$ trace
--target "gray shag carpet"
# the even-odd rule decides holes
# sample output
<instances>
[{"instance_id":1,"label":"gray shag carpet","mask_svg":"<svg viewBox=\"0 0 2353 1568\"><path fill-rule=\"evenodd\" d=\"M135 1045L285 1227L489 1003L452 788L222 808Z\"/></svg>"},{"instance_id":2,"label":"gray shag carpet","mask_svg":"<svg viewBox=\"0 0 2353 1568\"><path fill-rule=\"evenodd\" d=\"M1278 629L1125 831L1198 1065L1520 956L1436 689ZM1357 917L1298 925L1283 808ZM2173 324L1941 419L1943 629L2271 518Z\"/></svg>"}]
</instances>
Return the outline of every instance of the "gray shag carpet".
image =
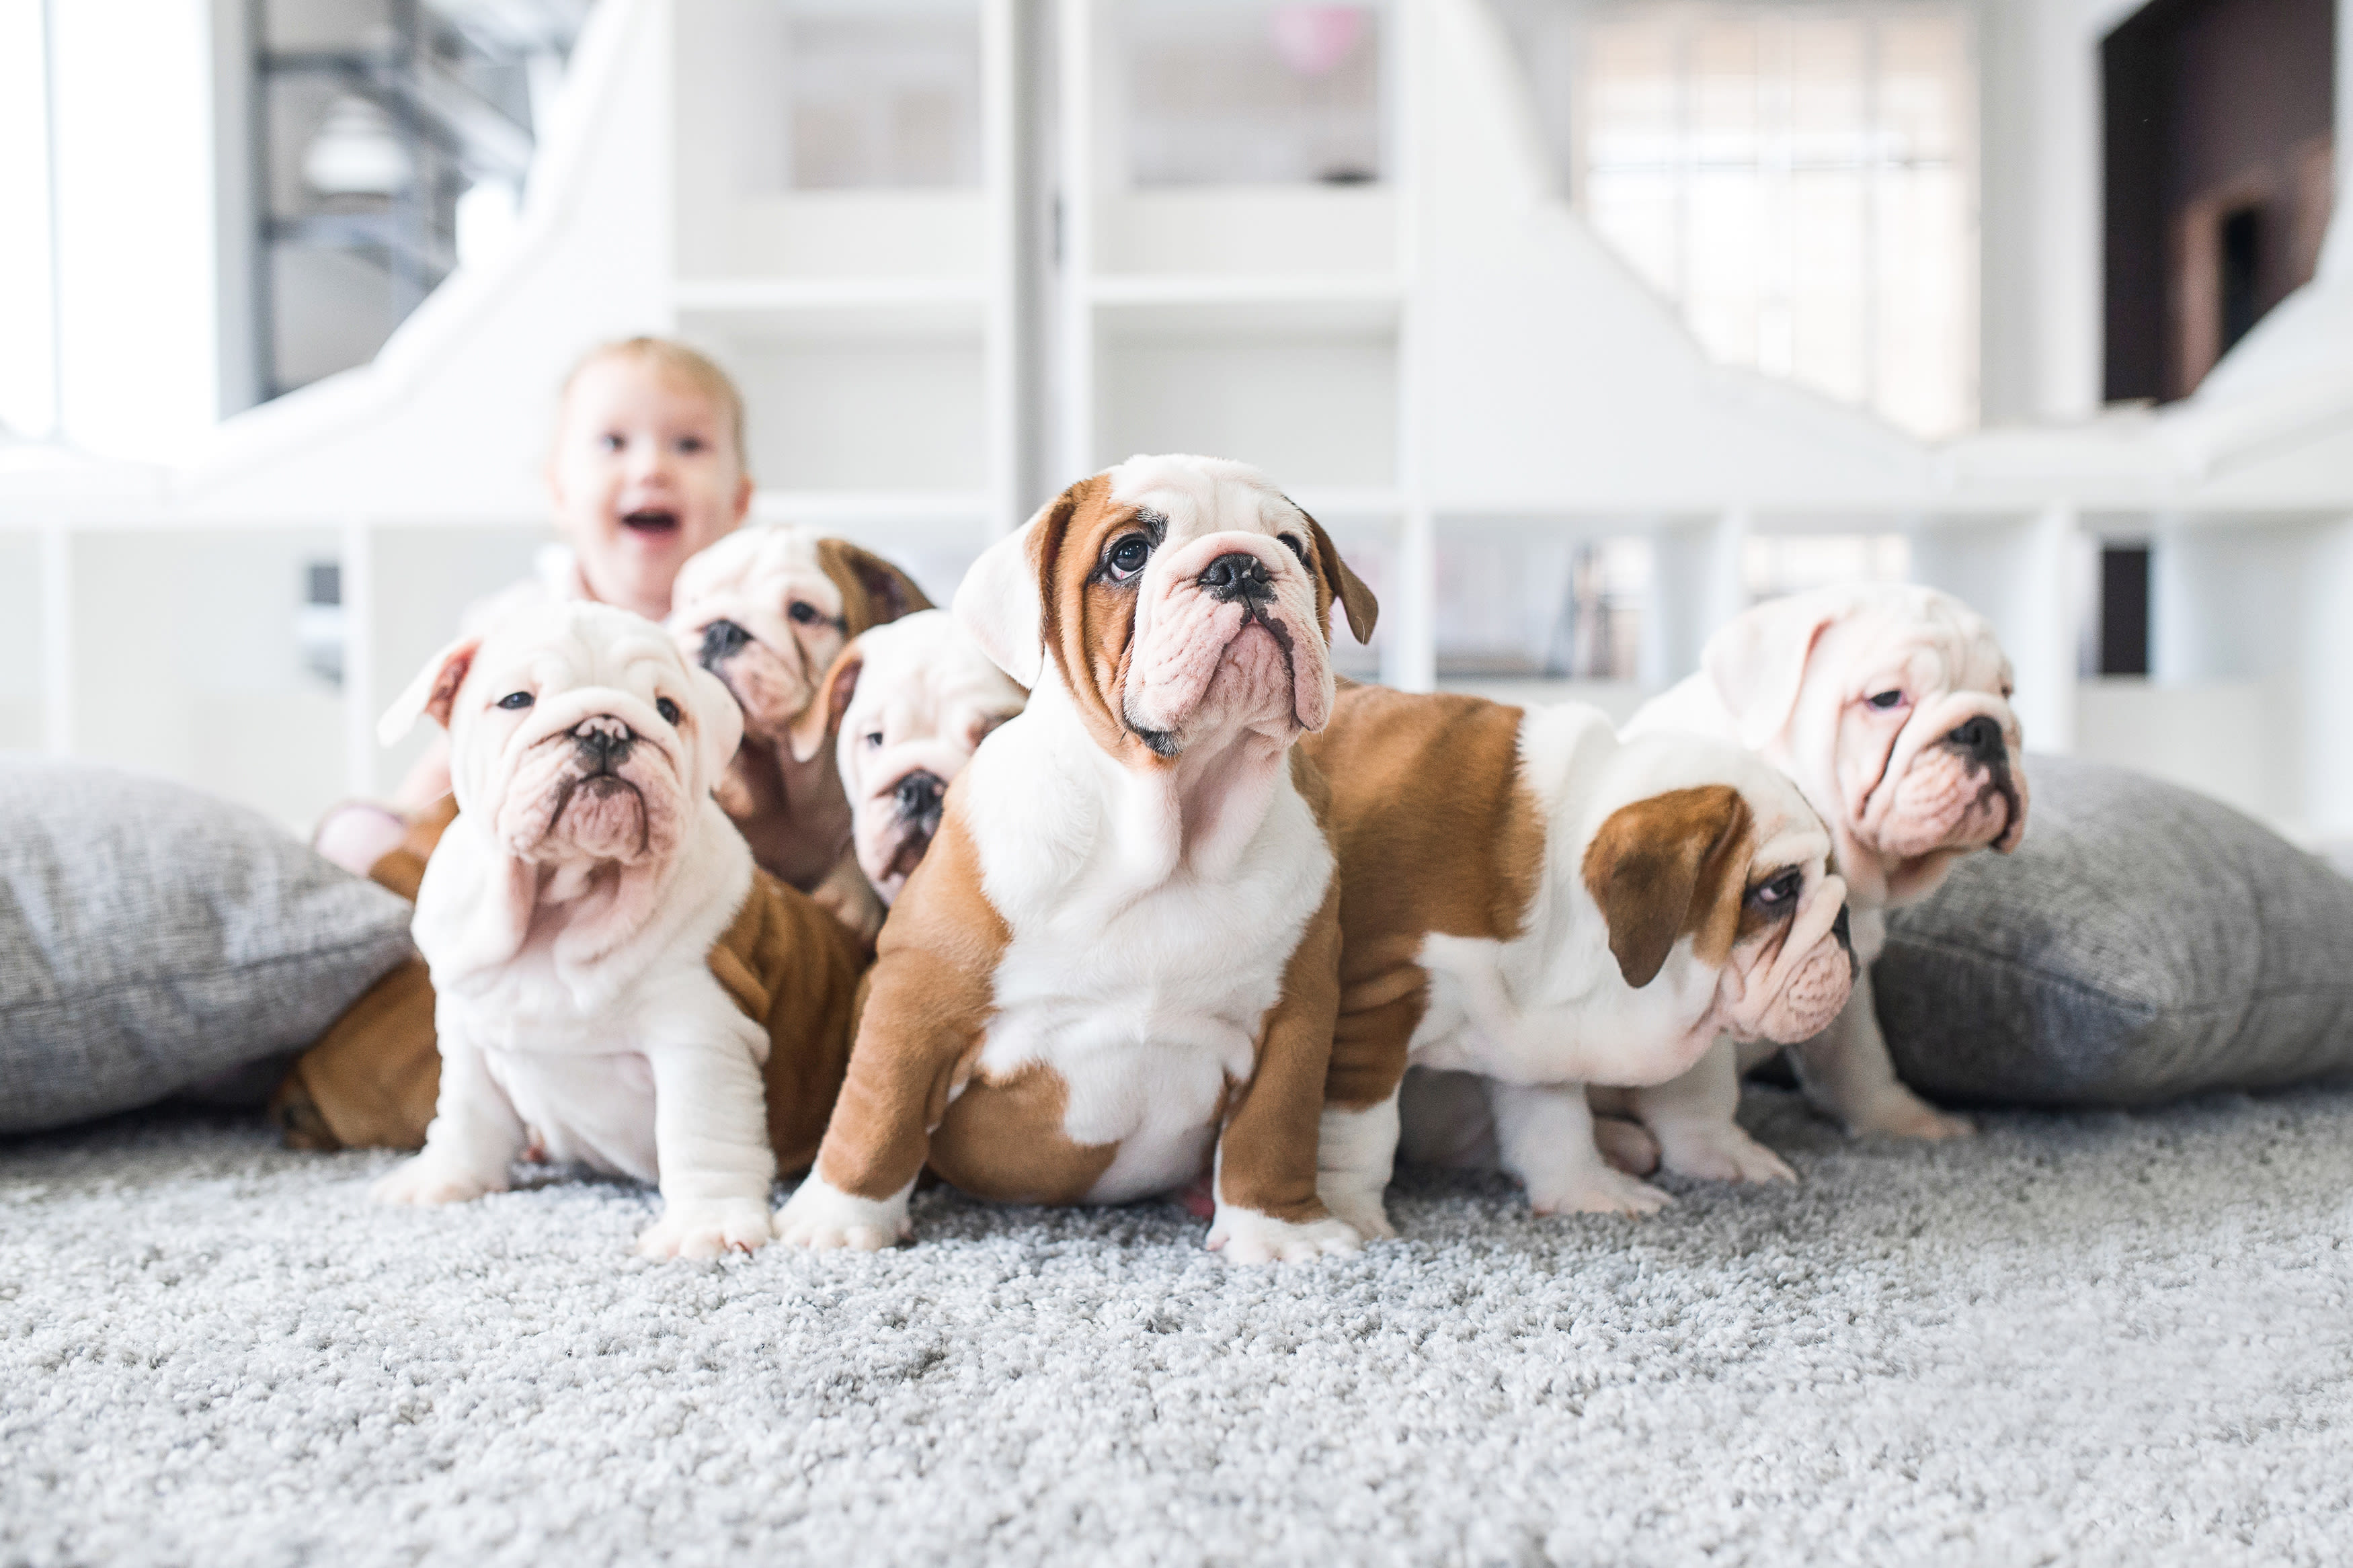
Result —
<instances>
[{"instance_id":1,"label":"gray shag carpet","mask_svg":"<svg viewBox=\"0 0 2353 1568\"><path fill-rule=\"evenodd\" d=\"M1803 1172L1801 1187L1742 1191L1669 1181L1683 1201L1657 1219L1534 1219L1502 1180L1409 1174L1392 1196L1406 1240L1296 1271L1229 1268L1199 1248L1203 1227L1166 1204L1079 1213L994 1209L939 1192L918 1201L919 1246L876 1257L762 1254L710 1264L645 1264L628 1254L654 1199L632 1186L562 1180L438 1214L372 1209L363 1189L389 1156L290 1154L256 1124L173 1113L0 1144L0 1563L2332 1563L2353 1550L2353 1093L2316 1089L2262 1100L2224 1097L2149 1114L1995 1115L1979 1140L1936 1149L1846 1142L1779 1093L1752 1091L1746 1119Z\"/></svg>"}]
</instances>

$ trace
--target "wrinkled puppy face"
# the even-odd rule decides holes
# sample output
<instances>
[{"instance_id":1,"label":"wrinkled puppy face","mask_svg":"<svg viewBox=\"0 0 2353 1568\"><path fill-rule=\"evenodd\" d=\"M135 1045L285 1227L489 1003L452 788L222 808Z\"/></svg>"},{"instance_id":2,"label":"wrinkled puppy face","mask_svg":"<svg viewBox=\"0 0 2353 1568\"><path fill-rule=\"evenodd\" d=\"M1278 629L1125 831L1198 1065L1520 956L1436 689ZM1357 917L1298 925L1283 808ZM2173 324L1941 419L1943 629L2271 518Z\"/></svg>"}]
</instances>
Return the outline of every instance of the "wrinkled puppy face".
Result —
<instances>
[{"instance_id":1,"label":"wrinkled puppy face","mask_svg":"<svg viewBox=\"0 0 2353 1568\"><path fill-rule=\"evenodd\" d=\"M987 654L1018 680L1060 679L1104 748L1135 762L1173 759L1202 739L1250 731L1283 743L1326 722L1335 693L1326 639L1335 599L1359 638L1369 638L1377 606L1319 526L1253 468L1223 460L1189 457L1139 457L1073 487L977 563L958 594L955 609Z\"/></svg>"},{"instance_id":2,"label":"wrinkled puppy face","mask_svg":"<svg viewBox=\"0 0 2353 1568\"><path fill-rule=\"evenodd\" d=\"M740 740L740 717L723 686L684 661L662 627L624 611L575 603L534 609L504 622L486 638L458 643L430 664L385 721L386 732L404 731L418 711L428 712L450 730L452 783L461 812L485 821L505 853L532 863L660 863L676 852L692 814Z\"/></svg>"},{"instance_id":3,"label":"wrinkled puppy face","mask_svg":"<svg viewBox=\"0 0 2353 1568\"><path fill-rule=\"evenodd\" d=\"M772 742L781 740L794 719L807 707L820 676L847 642L843 592L824 568L818 537L799 528L756 528L730 534L687 562L677 577L669 625L684 657L718 676L741 706L747 733Z\"/></svg>"},{"instance_id":4,"label":"wrinkled puppy face","mask_svg":"<svg viewBox=\"0 0 2353 1568\"><path fill-rule=\"evenodd\" d=\"M829 670L820 697L804 718L813 739L821 739L823 727L838 727L837 763L853 813L853 847L861 868L886 904L892 904L939 828L946 787L963 771L987 733L1022 710L1028 695L984 655L966 631L947 612L928 609L860 635ZM837 716L820 723L819 710Z\"/></svg>"},{"instance_id":5,"label":"wrinkled puppy face","mask_svg":"<svg viewBox=\"0 0 2353 1568\"><path fill-rule=\"evenodd\" d=\"M1788 689L1779 750L1833 819L1842 864L1875 881L1897 902L1928 890L1957 855L1983 847L2010 851L2024 835L2028 805L2010 666L1985 619L1947 594L1911 585L1885 584L1829 590L1762 605L1741 618L1755 628L1744 641L1757 668L1786 665L1786 673L1749 688L1761 710L1777 706L1765 689L1778 683ZM1736 706L1747 735L1753 714Z\"/></svg>"},{"instance_id":6,"label":"wrinkled puppy face","mask_svg":"<svg viewBox=\"0 0 2353 1568\"><path fill-rule=\"evenodd\" d=\"M1623 979L1638 989L1653 981L1678 942L1688 938L1694 961L1718 973L1711 1019L1738 1037L1791 1043L1809 1038L1828 1026L1849 998L1857 968L1847 931L1845 882L1830 869L1831 836L1792 784L1735 748L1708 746L1697 768L1672 765L1656 770L1663 781L1686 780L1619 806L1606 816L1588 842L1582 866L1584 883L1601 910ZM1688 738L1671 742L1688 751Z\"/></svg>"},{"instance_id":7,"label":"wrinkled puppy face","mask_svg":"<svg viewBox=\"0 0 2353 1568\"><path fill-rule=\"evenodd\" d=\"M1731 1033L1740 1039L1791 1044L1809 1039L1830 1025L1849 999L1858 966L1849 935L1845 881L1831 870L1831 836L1795 784L1774 770L1759 766L1743 784L1742 798L1750 812L1752 846L1742 878L1737 917L1718 990L1718 1002Z\"/></svg>"}]
</instances>

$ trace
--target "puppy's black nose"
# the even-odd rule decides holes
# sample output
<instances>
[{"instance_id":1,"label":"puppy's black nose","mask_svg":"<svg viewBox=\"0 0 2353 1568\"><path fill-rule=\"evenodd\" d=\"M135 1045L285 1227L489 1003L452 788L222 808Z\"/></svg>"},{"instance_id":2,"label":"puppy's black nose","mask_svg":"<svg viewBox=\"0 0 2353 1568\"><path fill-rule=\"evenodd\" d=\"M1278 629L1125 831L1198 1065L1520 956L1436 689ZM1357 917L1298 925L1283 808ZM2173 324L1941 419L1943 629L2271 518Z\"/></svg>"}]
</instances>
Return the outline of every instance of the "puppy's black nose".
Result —
<instances>
[{"instance_id":1,"label":"puppy's black nose","mask_svg":"<svg viewBox=\"0 0 2353 1568\"><path fill-rule=\"evenodd\" d=\"M582 721L571 732L583 757L604 770L617 766L628 755L637 737L623 721L609 716L599 716Z\"/></svg>"},{"instance_id":2,"label":"puppy's black nose","mask_svg":"<svg viewBox=\"0 0 2353 1568\"><path fill-rule=\"evenodd\" d=\"M935 815L939 812L945 785L938 777L927 772L918 771L904 776L895 787L894 797L897 812L902 818L920 819Z\"/></svg>"},{"instance_id":3,"label":"puppy's black nose","mask_svg":"<svg viewBox=\"0 0 2353 1568\"><path fill-rule=\"evenodd\" d=\"M1257 600L1271 598L1274 593L1264 564L1256 555L1239 551L1217 557L1196 581L1216 599L1228 602L1240 598Z\"/></svg>"},{"instance_id":4,"label":"puppy's black nose","mask_svg":"<svg viewBox=\"0 0 2353 1568\"><path fill-rule=\"evenodd\" d=\"M751 640L748 633L733 621L721 619L709 623L704 631L699 659L703 668L713 669L738 652Z\"/></svg>"},{"instance_id":5,"label":"puppy's black nose","mask_svg":"<svg viewBox=\"0 0 2353 1568\"><path fill-rule=\"evenodd\" d=\"M2002 762L2006 755L2006 747L2000 724L1989 715L1979 715L1965 722L1948 734L1947 741L1966 752L1977 762L1989 766Z\"/></svg>"}]
</instances>

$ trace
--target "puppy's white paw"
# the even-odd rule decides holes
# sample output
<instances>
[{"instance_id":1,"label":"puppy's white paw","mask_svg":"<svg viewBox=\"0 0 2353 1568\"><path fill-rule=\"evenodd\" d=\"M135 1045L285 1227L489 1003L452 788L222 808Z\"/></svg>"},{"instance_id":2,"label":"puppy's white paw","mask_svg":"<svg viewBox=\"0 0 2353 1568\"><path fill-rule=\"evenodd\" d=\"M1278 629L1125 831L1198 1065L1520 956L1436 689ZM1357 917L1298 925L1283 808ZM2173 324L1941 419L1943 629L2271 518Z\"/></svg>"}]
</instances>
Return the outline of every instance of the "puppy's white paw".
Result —
<instances>
[{"instance_id":1,"label":"puppy's white paw","mask_svg":"<svg viewBox=\"0 0 2353 1568\"><path fill-rule=\"evenodd\" d=\"M1336 1216L1305 1222L1290 1222L1253 1210L1221 1204L1205 1245L1232 1264L1310 1261L1324 1255L1354 1255L1362 1249L1362 1237L1356 1226Z\"/></svg>"},{"instance_id":2,"label":"puppy's white paw","mask_svg":"<svg viewBox=\"0 0 2353 1568\"><path fill-rule=\"evenodd\" d=\"M878 1202L839 1191L812 1172L775 1217L774 1236L784 1244L820 1250L841 1249L873 1251L887 1248L913 1235L905 1192Z\"/></svg>"},{"instance_id":3,"label":"puppy's white paw","mask_svg":"<svg viewBox=\"0 0 2353 1568\"><path fill-rule=\"evenodd\" d=\"M1848 1120L1849 1131L1857 1136L1878 1135L1934 1141L1974 1136L1977 1127L1968 1117L1939 1111L1911 1093L1899 1089L1896 1093L1882 1097Z\"/></svg>"},{"instance_id":4,"label":"puppy's white paw","mask_svg":"<svg viewBox=\"0 0 2353 1568\"><path fill-rule=\"evenodd\" d=\"M473 1200L490 1193L505 1190L505 1182L488 1182L429 1152L412 1157L378 1180L370 1188L370 1198L379 1204L407 1206L435 1206Z\"/></svg>"},{"instance_id":5,"label":"puppy's white paw","mask_svg":"<svg viewBox=\"0 0 2353 1568\"><path fill-rule=\"evenodd\" d=\"M1606 1165L1599 1165L1529 1184L1529 1197L1533 1212L1546 1215L1567 1213L1612 1214L1640 1217L1654 1214L1673 1201L1667 1193Z\"/></svg>"},{"instance_id":6,"label":"puppy's white paw","mask_svg":"<svg viewBox=\"0 0 2353 1568\"><path fill-rule=\"evenodd\" d=\"M729 1250L749 1253L766 1244L773 1237L769 1208L764 1198L691 1199L666 1202L660 1219L639 1235L636 1247L638 1256L657 1259L715 1258Z\"/></svg>"},{"instance_id":7,"label":"puppy's white paw","mask_svg":"<svg viewBox=\"0 0 2353 1568\"><path fill-rule=\"evenodd\" d=\"M1351 1180L1326 1173L1319 1180L1318 1195L1334 1215L1355 1230L1363 1241L1394 1238L1398 1233L1386 1214L1383 1191L1370 1188L1369 1183Z\"/></svg>"},{"instance_id":8,"label":"puppy's white paw","mask_svg":"<svg viewBox=\"0 0 2353 1568\"><path fill-rule=\"evenodd\" d=\"M1750 1183L1797 1182L1797 1174L1783 1160L1736 1125L1722 1122L1694 1129L1662 1129L1659 1134L1664 1168L1676 1173L1704 1179Z\"/></svg>"}]
</instances>

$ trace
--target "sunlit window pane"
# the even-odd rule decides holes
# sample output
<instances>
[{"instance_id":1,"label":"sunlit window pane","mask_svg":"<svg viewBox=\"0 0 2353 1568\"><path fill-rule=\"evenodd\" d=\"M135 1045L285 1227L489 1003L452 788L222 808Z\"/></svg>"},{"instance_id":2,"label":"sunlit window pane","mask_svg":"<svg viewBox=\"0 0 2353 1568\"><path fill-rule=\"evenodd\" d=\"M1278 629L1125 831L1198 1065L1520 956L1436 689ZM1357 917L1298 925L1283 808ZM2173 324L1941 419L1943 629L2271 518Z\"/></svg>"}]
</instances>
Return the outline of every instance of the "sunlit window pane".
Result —
<instances>
[{"instance_id":1,"label":"sunlit window pane","mask_svg":"<svg viewBox=\"0 0 2353 1568\"><path fill-rule=\"evenodd\" d=\"M1669 300L1711 354L1862 405L1925 437L1951 435L1975 423L1977 304L1973 80L1966 14L1943 0L1885 0L1832 8L1778 0L1623 0L1596 8L1579 58L1577 191L1590 223Z\"/></svg>"},{"instance_id":2,"label":"sunlit window pane","mask_svg":"<svg viewBox=\"0 0 2353 1568\"><path fill-rule=\"evenodd\" d=\"M1788 88L1790 157L1797 167L1852 167L1869 142L1867 93L1869 37L1867 25L1855 17L1799 17L1788 22Z\"/></svg>"},{"instance_id":3,"label":"sunlit window pane","mask_svg":"<svg viewBox=\"0 0 2353 1568\"><path fill-rule=\"evenodd\" d=\"M1961 18L1954 15L1932 13L1925 15L1897 15L1883 18L1878 28L1880 132L1885 142L1884 155L1894 161L1930 160L1957 162L1968 153L1966 131L1973 120L1968 102L1973 75Z\"/></svg>"}]
</instances>

